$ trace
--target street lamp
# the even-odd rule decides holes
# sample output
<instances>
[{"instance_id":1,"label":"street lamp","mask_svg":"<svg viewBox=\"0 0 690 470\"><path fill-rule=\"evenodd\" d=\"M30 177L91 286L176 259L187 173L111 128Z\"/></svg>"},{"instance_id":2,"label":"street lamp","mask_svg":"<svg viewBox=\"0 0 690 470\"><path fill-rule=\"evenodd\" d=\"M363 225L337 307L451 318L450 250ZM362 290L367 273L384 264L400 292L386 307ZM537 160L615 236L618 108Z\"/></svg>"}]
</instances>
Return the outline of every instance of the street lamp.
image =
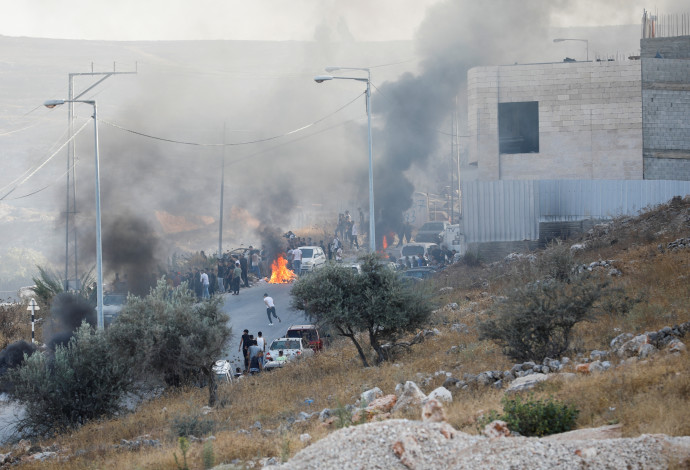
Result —
<instances>
[{"instance_id":1,"label":"street lamp","mask_svg":"<svg viewBox=\"0 0 690 470\"><path fill-rule=\"evenodd\" d=\"M325 75L320 75L313 78L318 83L322 83L326 81L337 79L352 80L366 82L366 103L368 122L369 182L369 240L370 250L373 254L376 250L375 225L374 204L373 179L372 137L371 122L371 73L369 68L345 67L330 66L325 68L325 72L332 72L340 70L354 70L367 72L367 78L357 77L352 77Z\"/></svg>"},{"instance_id":2,"label":"street lamp","mask_svg":"<svg viewBox=\"0 0 690 470\"><path fill-rule=\"evenodd\" d=\"M44 103L45 107L52 108L67 103L83 103L93 105L94 134L95 152L95 187L96 209L96 246L97 264L96 268L97 272L97 325L99 329L104 329L103 306L103 284L102 261L101 224L100 182L99 159L98 132L97 107L95 100L49 100Z\"/></svg>"},{"instance_id":3,"label":"street lamp","mask_svg":"<svg viewBox=\"0 0 690 470\"><path fill-rule=\"evenodd\" d=\"M557 38L552 41L555 43L566 41L578 41L585 42L586 44L586 60L589 61L589 57L588 52L589 52L588 41L587 39L566 38Z\"/></svg>"}]
</instances>

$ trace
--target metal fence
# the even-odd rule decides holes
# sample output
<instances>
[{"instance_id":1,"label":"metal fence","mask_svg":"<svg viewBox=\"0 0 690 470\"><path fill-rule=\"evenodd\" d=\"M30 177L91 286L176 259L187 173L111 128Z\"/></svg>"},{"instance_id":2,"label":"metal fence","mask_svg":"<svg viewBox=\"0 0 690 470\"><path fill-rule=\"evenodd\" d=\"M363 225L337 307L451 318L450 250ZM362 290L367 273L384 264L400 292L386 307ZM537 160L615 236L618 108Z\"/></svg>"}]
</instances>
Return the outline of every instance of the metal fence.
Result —
<instances>
[{"instance_id":1,"label":"metal fence","mask_svg":"<svg viewBox=\"0 0 690 470\"><path fill-rule=\"evenodd\" d=\"M674 196L685 196L690 194L690 181L644 180L534 180L520 181L462 182L462 211L463 229L467 243L501 242L539 239L539 224L543 222L570 222L584 220L606 220L623 215L634 215L645 209L667 202Z\"/></svg>"}]
</instances>

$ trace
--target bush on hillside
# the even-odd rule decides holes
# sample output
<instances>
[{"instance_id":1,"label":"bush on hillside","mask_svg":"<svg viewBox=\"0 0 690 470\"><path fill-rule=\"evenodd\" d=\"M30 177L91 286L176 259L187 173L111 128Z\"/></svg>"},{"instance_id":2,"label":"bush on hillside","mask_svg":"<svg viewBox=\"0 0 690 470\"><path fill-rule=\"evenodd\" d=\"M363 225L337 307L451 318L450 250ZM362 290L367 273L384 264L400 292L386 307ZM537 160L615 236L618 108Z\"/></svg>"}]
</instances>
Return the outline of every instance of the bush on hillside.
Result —
<instances>
[{"instance_id":1,"label":"bush on hillside","mask_svg":"<svg viewBox=\"0 0 690 470\"><path fill-rule=\"evenodd\" d=\"M160 378L168 385L177 386L207 382L209 386L209 401L212 406L216 398L216 381L212 368L216 360L221 358L231 335L231 330L228 325L229 317L219 309L223 298L217 297L199 303L184 282L180 287L170 290L162 278L148 296L142 298L130 296L115 322L109 327L107 339L115 354L129 359L133 372L140 378Z\"/></svg>"},{"instance_id":2,"label":"bush on hillside","mask_svg":"<svg viewBox=\"0 0 690 470\"><path fill-rule=\"evenodd\" d=\"M293 297L293 307L306 312L312 319L321 324L332 326L339 335L349 338L354 344L365 367L369 365L363 349L357 338L359 333L366 333L371 346L376 353L377 362L385 360L386 356L382 346L383 340L392 339L404 333L414 331L425 323L431 313L432 307L427 293L422 289L409 288L396 273L380 263L377 254L370 254L360 258L362 273L355 273L352 269L337 265L329 265L314 273L302 277L294 284L291 292Z\"/></svg>"},{"instance_id":3,"label":"bush on hillside","mask_svg":"<svg viewBox=\"0 0 690 470\"><path fill-rule=\"evenodd\" d=\"M496 419L505 421L511 431L518 433L523 436L532 437L540 437L569 431L574 428L579 412L576 406L557 401L551 398L543 400L536 399L531 396L524 401L519 395L513 398L503 397L502 402L504 411L502 415L493 411L479 421L480 426L485 425Z\"/></svg>"},{"instance_id":4,"label":"bush on hillside","mask_svg":"<svg viewBox=\"0 0 690 470\"><path fill-rule=\"evenodd\" d=\"M526 287L514 289L505 300L494 305L489 312L489 319L479 324L480 339L492 340L502 347L503 353L518 362L531 360L540 362L547 357L556 358L560 357L568 350L571 331L576 324L590 318L595 303L604 293L606 285L599 285L593 282L582 281L566 283L553 280L531 282Z\"/></svg>"},{"instance_id":5,"label":"bush on hillside","mask_svg":"<svg viewBox=\"0 0 690 470\"><path fill-rule=\"evenodd\" d=\"M8 372L9 380L14 383L14 387L10 392L11 397L25 406L26 413L20 424L19 428L36 434L46 434L80 425L92 419L110 415L120 409L121 399L132 385L126 362L111 351L103 337L104 332L95 330L84 322L77 330L66 346L57 346L54 355L48 352L36 353L27 358L20 367Z\"/></svg>"}]
</instances>

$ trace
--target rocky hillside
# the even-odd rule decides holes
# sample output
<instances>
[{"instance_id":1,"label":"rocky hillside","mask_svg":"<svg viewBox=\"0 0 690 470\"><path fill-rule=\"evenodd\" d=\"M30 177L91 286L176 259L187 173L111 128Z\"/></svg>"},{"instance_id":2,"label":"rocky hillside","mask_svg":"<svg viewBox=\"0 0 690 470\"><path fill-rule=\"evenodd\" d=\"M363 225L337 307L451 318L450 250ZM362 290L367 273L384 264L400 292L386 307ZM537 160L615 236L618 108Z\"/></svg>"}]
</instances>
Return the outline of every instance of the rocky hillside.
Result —
<instances>
[{"instance_id":1,"label":"rocky hillside","mask_svg":"<svg viewBox=\"0 0 690 470\"><path fill-rule=\"evenodd\" d=\"M5 465L20 463L24 468L177 468L183 453L177 438L184 435L190 445L185 455L190 468L246 468L403 468L687 468L690 463L690 363L687 350L690 326L688 268L690 261L690 198L678 199L635 217L627 217L594 227L589 233L533 253L516 253L495 264L460 263L445 270L429 283L438 307L426 329L389 347L393 359L376 367L363 368L351 343L335 340L330 348L313 358L273 373L250 377L221 387L218 407L205 408L206 391L194 389L164 396L141 405L135 412L100 422L43 441L27 442L3 450ZM582 284L598 294L597 300L571 331L564 353L539 359L513 360L495 340L481 339L487 321L499 317L499 308L527 286L563 285L566 291ZM519 397L523 402L552 400L575 412L574 430L545 437L520 437L508 426L492 419L507 416L506 405Z\"/></svg>"}]
</instances>

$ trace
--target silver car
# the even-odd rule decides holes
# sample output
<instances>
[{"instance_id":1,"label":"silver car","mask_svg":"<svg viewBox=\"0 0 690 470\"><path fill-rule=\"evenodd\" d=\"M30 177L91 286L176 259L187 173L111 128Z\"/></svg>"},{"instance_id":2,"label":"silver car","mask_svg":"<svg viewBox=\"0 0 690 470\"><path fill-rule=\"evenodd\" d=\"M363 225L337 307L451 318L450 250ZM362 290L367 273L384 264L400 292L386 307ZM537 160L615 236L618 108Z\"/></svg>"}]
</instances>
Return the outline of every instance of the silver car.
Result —
<instances>
[{"instance_id":1,"label":"silver car","mask_svg":"<svg viewBox=\"0 0 690 470\"><path fill-rule=\"evenodd\" d=\"M314 355L314 351L306 343L303 338L291 338L283 337L272 341L265 356L265 360L264 369L270 369L283 367L288 362L298 360L304 357L310 357Z\"/></svg>"}]
</instances>

